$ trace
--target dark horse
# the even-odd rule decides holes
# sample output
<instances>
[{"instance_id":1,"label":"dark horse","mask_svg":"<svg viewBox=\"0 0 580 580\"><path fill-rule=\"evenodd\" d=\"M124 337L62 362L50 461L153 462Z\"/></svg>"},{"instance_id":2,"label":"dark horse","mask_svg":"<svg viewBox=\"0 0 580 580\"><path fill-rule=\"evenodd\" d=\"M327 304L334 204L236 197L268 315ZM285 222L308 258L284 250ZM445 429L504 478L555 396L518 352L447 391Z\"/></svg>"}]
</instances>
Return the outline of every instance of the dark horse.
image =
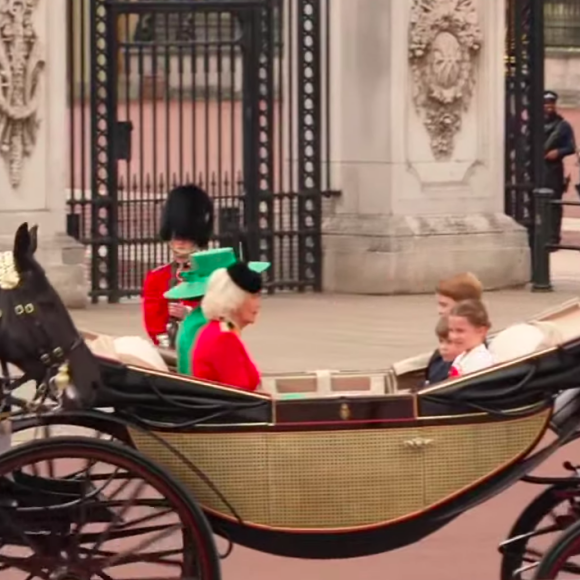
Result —
<instances>
[{"instance_id":1,"label":"dark horse","mask_svg":"<svg viewBox=\"0 0 580 580\"><path fill-rule=\"evenodd\" d=\"M13 252L0 253L0 360L4 377L4 388L13 388L33 379L38 386L48 384L66 367L74 393L82 405L90 404L100 383L100 373L98 363L80 335L60 297L49 281L43 269L34 257L37 247L37 227L28 228L28 223L23 223L16 232ZM14 381L8 378L8 364L16 365L24 375Z\"/></svg>"}]
</instances>

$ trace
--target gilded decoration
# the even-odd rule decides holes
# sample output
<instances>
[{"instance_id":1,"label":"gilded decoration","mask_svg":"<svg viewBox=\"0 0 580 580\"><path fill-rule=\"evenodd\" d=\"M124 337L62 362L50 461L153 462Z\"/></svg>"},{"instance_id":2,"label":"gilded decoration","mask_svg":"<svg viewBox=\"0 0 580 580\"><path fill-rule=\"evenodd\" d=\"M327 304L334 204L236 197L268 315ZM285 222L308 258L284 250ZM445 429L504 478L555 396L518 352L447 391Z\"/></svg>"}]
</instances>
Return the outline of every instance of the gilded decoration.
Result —
<instances>
[{"instance_id":1,"label":"gilded decoration","mask_svg":"<svg viewBox=\"0 0 580 580\"><path fill-rule=\"evenodd\" d=\"M37 137L39 122L37 115L38 109L38 92L40 75L44 68L45 62L42 57L38 36L34 28L34 15L39 0L0 0L0 153L7 164L10 182L13 187L17 187L21 184L24 158L32 153Z\"/></svg>"},{"instance_id":2,"label":"gilded decoration","mask_svg":"<svg viewBox=\"0 0 580 580\"><path fill-rule=\"evenodd\" d=\"M483 39L474 0L413 0L409 32L409 57L414 83L413 99L418 112L422 118L429 135L432 152L437 160L449 159L453 151L455 136L461 127L462 113L469 107L475 83L475 59L481 47Z\"/></svg>"},{"instance_id":3,"label":"gilded decoration","mask_svg":"<svg viewBox=\"0 0 580 580\"><path fill-rule=\"evenodd\" d=\"M0 290L11 290L17 287L20 282L20 277L17 271L14 261L13 253L12 251L0 252Z\"/></svg>"}]
</instances>

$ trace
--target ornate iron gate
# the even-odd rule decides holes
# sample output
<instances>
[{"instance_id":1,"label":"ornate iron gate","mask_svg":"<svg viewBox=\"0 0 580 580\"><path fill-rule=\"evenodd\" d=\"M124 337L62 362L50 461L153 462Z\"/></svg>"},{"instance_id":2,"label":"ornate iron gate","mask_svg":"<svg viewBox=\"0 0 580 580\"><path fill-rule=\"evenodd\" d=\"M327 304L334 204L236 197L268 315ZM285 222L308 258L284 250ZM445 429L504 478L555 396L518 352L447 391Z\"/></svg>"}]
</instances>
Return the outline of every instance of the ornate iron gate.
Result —
<instances>
[{"instance_id":1,"label":"ornate iron gate","mask_svg":"<svg viewBox=\"0 0 580 580\"><path fill-rule=\"evenodd\" d=\"M535 0L506 0L506 37L505 72L506 92L505 123L505 212L527 228L531 238L534 226L533 189L541 186L543 177L544 122L543 117L544 63L543 3Z\"/></svg>"},{"instance_id":2,"label":"ornate iron gate","mask_svg":"<svg viewBox=\"0 0 580 580\"><path fill-rule=\"evenodd\" d=\"M85 127L90 124L90 187L79 186L79 171L72 168L69 232L89 246L93 297L106 296L111 302L139 293L146 271L167 260L167 249L156 240L159 214L168 189L177 183L196 182L209 192L216 204L216 244L241 244L250 259L264 259L273 262L267 283L269 290L321 290L321 200L330 188L328 164L323 169L323 152L329 154L328 74L328 0L70 0L69 23L78 17L79 3L85 6L82 16L90 22L90 89L90 122L75 108L74 92L81 90L71 80L72 165L86 164L86 154L75 155L75 139L84 145ZM71 53L79 54L78 37ZM75 38L71 23L70 38Z\"/></svg>"}]
</instances>

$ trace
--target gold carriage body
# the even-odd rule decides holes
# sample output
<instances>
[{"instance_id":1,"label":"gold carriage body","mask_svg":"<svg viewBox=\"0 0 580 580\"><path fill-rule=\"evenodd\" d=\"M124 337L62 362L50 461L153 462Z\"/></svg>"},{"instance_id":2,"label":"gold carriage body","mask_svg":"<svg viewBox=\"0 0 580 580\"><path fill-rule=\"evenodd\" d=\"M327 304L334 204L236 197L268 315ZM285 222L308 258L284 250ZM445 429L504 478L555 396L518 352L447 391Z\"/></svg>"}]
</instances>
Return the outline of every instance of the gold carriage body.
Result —
<instances>
[{"instance_id":1,"label":"gold carriage body","mask_svg":"<svg viewBox=\"0 0 580 580\"><path fill-rule=\"evenodd\" d=\"M275 408L282 417L260 427L242 425L211 429L198 433L156 433L180 452L208 477L235 510L234 515L210 486L159 441L138 430L131 430L131 436L138 449L162 465L187 486L205 510L228 519L241 518L246 525L289 531L308 531L343 532L371 526L385 526L428 510L469 489L527 455L545 432L551 414L548 409L515 419L486 421L475 417L417 417L415 413L415 395L392 397L386 406L381 399L365 398L359 401L309 401L306 406L290 402L276 404ZM298 420L307 413L311 415L308 421Z\"/></svg>"},{"instance_id":2,"label":"gold carriage body","mask_svg":"<svg viewBox=\"0 0 580 580\"><path fill-rule=\"evenodd\" d=\"M553 405L534 395L515 407L498 395L505 386L521 380L531 367L538 368L539 376L548 376L558 365L562 346L573 344L580 332L580 307L575 302L545 314L539 319L560 325L564 343L495 367L418 392L413 388L423 377L427 356L410 359L382 372L293 373L267 377L265 381L279 390L310 391L313 383L326 383L327 396L314 393L288 398L245 392L169 373L129 365L103 366L106 384L135 391L146 389L140 378L152 379L168 397L178 394L241 403L246 411L184 429L171 413L145 407L138 412L145 422L152 417L158 427L128 426L128 439L139 451L176 477L198 501L219 534L223 532L238 543L279 554L307 557L335 557L339 548L342 557L375 553L410 543L445 524L458 514L494 494L494 487L520 479L533 452L553 420ZM477 390L498 393L496 412L446 406L433 401L434 396ZM343 388L360 389L363 382L375 392L339 390ZM181 424L189 417L187 411L181 410ZM412 528L407 539L396 539Z\"/></svg>"}]
</instances>

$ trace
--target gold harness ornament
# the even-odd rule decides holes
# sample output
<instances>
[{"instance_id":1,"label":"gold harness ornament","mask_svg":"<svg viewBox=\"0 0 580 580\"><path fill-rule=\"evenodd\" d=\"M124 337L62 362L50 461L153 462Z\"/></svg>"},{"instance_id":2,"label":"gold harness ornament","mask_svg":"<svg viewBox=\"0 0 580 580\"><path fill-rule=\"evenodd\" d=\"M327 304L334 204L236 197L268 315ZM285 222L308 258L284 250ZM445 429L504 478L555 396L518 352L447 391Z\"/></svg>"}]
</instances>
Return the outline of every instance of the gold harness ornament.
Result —
<instances>
[{"instance_id":1,"label":"gold harness ornament","mask_svg":"<svg viewBox=\"0 0 580 580\"><path fill-rule=\"evenodd\" d=\"M20 284L20 277L15 265L13 253L11 251L8 251L0 253L0 289L5 290L13 290Z\"/></svg>"}]
</instances>

